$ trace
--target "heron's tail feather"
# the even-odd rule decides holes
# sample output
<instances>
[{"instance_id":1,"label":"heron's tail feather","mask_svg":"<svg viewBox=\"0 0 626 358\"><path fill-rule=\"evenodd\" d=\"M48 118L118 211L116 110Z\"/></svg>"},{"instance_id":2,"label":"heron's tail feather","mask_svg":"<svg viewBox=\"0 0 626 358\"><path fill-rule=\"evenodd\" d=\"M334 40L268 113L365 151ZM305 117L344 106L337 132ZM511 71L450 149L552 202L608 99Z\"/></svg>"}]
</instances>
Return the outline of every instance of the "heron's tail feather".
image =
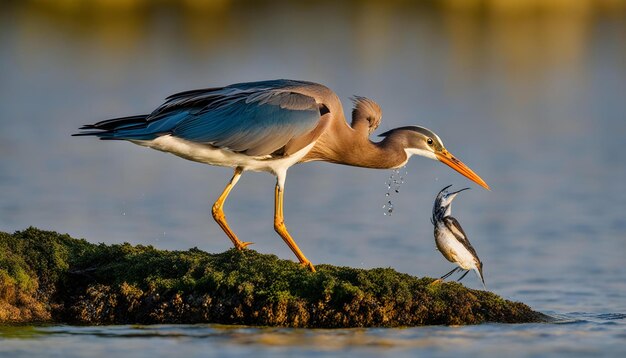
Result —
<instances>
[{"instance_id":1,"label":"heron's tail feather","mask_svg":"<svg viewBox=\"0 0 626 358\"><path fill-rule=\"evenodd\" d=\"M146 131L148 123L147 119L148 115L137 115L133 116L111 119L80 127L81 132L73 134L71 136L96 136L104 140L141 140L154 139L156 134Z\"/></svg>"}]
</instances>

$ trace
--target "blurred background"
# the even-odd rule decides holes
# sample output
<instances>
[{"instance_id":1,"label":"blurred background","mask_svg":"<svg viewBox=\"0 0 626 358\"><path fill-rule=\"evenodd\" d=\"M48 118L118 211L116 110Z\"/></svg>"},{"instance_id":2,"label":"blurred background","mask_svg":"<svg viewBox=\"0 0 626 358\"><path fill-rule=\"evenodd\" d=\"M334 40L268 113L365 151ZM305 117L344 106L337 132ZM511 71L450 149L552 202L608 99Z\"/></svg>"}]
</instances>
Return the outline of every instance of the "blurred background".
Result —
<instances>
[{"instance_id":1,"label":"blurred background","mask_svg":"<svg viewBox=\"0 0 626 358\"><path fill-rule=\"evenodd\" d=\"M493 189L484 191L441 163L415 157L400 173L405 181L389 198L385 196L391 171L362 169L319 163L296 166L289 171L286 190L286 221L291 233L312 262L368 268L389 266L414 275L439 276L453 268L435 249L429 216L436 192L448 184L473 187L456 199L453 211L484 262L487 286L500 294L523 300L541 310L594 311L611 304L614 311L626 310L624 286L626 243L626 1L613 0L322 1L21 0L0 3L0 230L10 232L31 226L63 232L94 242L148 244L165 249L199 248L211 252L225 251L231 244L211 218L210 207L232 174L230 169L202 165L128 143L69 137L84 123L153 111L167 95L180 91L263 79L290 78L320 82L337 92L348 113L352 94L370 97L380 104L385 115L377 133L402 125L422 125L438 133L450 151L476 171ZM274 178L266 174L245 174L224 208L234 231L255 250L296 259L272 229ZM465 285L480 288L479 281L472 275L465 278ZM383 207L390 198L394 206L393 215L384 215Z\"/></svg>"}]
</instances>

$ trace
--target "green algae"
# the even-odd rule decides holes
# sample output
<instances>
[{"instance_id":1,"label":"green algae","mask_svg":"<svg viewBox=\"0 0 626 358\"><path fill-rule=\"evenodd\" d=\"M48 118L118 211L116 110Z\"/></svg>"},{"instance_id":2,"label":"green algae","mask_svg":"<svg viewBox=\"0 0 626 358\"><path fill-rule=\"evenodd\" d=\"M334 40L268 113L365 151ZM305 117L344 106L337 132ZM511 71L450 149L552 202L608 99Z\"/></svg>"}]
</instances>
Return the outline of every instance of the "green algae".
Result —
<instances>
[{"instance_id":1,"label":"green algae","mask_svg":"<svg viewBox=\"0 0 626 358\"><path fill-rule=\"evenodd\" d=\"M101 324L212 323L301 327L388 327L439 324L455 325L488 322L520 323L545 321L547 317L523 304L502 299L493 293L469 289L455 282L432 285L433 278L417 278L386 267L368 270L317 264L317 273L312 273L294 262L249 250L239 251L234 249L218 254L210 254L195 248L185 251L165 251L149 246L124 244L116 245L93 244L56 233L30 228L13 234L0 233L0 322L60 322L78 324Z\"/></svg>"}]
</instances>

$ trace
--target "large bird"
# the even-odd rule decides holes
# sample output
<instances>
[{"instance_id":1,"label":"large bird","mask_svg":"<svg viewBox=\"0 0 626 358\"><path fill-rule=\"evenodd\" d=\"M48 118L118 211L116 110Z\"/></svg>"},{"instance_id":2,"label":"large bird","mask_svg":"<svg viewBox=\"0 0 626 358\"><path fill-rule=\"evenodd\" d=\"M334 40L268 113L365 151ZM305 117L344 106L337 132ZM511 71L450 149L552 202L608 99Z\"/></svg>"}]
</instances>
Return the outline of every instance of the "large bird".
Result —
<instances>
[{"instance_id":1,"label":"large bird","mask_svg":"<svg viewBox=\"0 0 626 358\"><path fill-rule=\"evenodd\" d=\"M310 82L285 79L234 84L228 86L187 91L169 96L164 103L149 114L112 119L81 127L82 132L74 135L92 135L104 140L123 140L173 154L192 161L234 168L234 175L212 207L212 215L237 249L244 249L249 243L240 241L228 225L223 210L224 202L244 171L263 171L276 175L274 228L298 258L301 264L314 271L314 267L297 246L284 224L283 199L287 170L294 164L315 161L321 161L367 168L397 168L404 165L413 154L441 161L488 190L488 185L470 169L446 150L441 140L434 132L420 126L407 126L393 129L380 135L383 139L379 142L370 141L369 136L379 125L382 115L380 107L372 100L362 97L355 97L351 125L346 122L341 102L335 93L325 86Z\"/></svg>"}]
</instances>

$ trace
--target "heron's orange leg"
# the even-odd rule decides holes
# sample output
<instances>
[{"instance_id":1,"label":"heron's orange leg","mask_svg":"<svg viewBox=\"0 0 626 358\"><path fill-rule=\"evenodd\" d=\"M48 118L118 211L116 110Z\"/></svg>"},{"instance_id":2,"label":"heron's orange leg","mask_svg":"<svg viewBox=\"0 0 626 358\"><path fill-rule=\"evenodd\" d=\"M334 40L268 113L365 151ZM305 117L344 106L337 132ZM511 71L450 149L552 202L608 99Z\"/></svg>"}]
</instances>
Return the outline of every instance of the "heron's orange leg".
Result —
<instances>
[{"instance_id":1,"label":"heron's orange leg","mask_svg":"<svg viewBox=\"0 0 626 358\"><path fill-rule=\"evenodd\" d=\"M214 219L226 234L230 238L234 245L237 249L241 250L253 243L249 242L241 242L233 232L228 225L225 215L223 211L223 206L225 201L233 187L235 186L239 179L244 169L237 167L232 178L225 188L221 195L214 204L212 208L212 214Z\"/></svg>"},{"instance_id":2,"label":"heron's orange leg","mask_svg":"<svg viewBox=\"0 0 626 358\"><path fill-rule=\"evenodd\" d=\"M275 230L281 237L297 257L301 264L306 267L313 272L317 271L312 264L304 255L290 235L284 223L283 206L283 197L284 191L276 184L275 193L275 205L274 226Z\"/></svg>"}]
</instances>

